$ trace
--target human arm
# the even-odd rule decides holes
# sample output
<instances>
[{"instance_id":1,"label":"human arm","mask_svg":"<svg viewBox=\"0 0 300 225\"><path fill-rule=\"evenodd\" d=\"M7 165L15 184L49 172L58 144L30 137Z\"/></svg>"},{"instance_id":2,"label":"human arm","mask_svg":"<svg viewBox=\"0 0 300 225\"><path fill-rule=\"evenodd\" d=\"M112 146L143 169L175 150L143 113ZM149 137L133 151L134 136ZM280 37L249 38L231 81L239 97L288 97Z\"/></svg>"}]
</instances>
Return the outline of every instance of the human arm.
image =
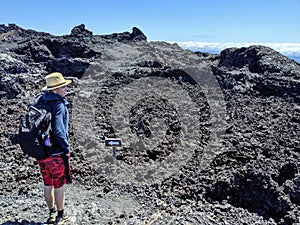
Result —
<instances>
[{"instance_id":1,"label":"human arm","mask_svg":"<svg viewBox=\"0 0 300 225\"><path fill-rule=\"evenodd\" d=\"M70 152L70 146L68 140L68 111L66 107L62 101L54 106L52 113L52 132L56 143L58 148L60 148L63 153L65 154L69 154Z\"/></svg>"}]
</instances>

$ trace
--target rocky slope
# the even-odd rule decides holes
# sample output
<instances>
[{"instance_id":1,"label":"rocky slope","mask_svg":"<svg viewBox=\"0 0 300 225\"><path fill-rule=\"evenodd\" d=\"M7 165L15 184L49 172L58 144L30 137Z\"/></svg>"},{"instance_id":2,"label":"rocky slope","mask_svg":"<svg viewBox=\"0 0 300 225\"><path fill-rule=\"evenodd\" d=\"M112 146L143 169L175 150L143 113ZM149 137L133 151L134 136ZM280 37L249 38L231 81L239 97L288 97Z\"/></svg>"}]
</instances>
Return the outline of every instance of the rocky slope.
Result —
<instances>
[{"instance_id":1,"label":"rocky slope","mask_svg":"<svg viewBox=\"0 0 300 225\"><path fill-rule=\"evenodd\" d=\"M1 198L0 203L0 223L5 224L41 224L47 216L46 206L43 200L41 178L35 161L23 155L15 139L19 114L23 113L44 85L44 77L48 72L59 71L74 81L67 98L71 102L70 139L72 146L72 161L74 184L67 186L66 201L68 210L71 214L70 224L291 224L300 222L300 179L299 175L300 133L300 64L264 46L252 46L248 48L226 49L218 55L183 50L178 45L161 42L148 42L146 37L137 27L130 32L107 35L95 35L82 25L73 28L70 35L56 36L46 33L23 29L15 25L0 25L0 96L1 100L0 171ZM113 163L112 150L104 146L104 139L110 137L122 138L123 146L117 149L117 164Z\"/></svg>"}]
</instances>

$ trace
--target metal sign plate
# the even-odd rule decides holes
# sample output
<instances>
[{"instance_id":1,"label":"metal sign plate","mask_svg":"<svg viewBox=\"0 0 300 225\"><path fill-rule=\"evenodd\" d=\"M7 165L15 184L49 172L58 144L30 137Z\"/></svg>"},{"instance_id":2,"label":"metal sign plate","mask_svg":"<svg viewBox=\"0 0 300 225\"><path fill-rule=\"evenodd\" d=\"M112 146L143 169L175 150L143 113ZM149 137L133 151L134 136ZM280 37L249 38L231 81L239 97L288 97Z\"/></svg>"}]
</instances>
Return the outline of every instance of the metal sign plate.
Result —
<instances>
[{"instance_id":1,"label":"metal sign plate","mask_svg":"<svg viewBox=\"0 0 300 225\"><path fill-rule=\"evenodd\" d=\"M105 141L105 146L108 147L121 147L122 144L121 139L115 138L106 138Z\"/></svg>"}]
</instances>

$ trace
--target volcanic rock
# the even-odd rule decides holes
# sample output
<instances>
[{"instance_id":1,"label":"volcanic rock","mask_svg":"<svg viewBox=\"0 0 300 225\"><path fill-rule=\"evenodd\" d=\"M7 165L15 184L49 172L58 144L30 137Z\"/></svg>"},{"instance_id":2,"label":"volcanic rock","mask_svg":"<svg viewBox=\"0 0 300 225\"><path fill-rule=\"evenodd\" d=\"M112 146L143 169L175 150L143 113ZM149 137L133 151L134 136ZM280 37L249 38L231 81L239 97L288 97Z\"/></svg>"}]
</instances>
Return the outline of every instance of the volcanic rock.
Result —
<instances>
[{"instance_id":1,"label":"volcanic rock","mask_svg":"<svg viewBox=\"0 0 300 225\"><path fill-rule=\"evenodd\" d=\"M247 48L225 48L220 55L186 51L175 44L163 42L148 42L146 36L136 27L132 31L107 35L95 35L82 24L73 28L70 35L56 36L47 33L24 29L13 24L0 25L0 130L0 190L1 194L0 205L0 224L41 224L47 217L47 208L44 202L41 178L36 161L23 154L16 140L18 118L41 92L46 74L57 70L73 81L67 98L71 104L70 111L70 141L72 148L71 159L74 184L66 186L66 209L71 213L70 224L289 224L299 223L300 215L299 161L300 153L300 92L300 64L265 46L251 46ZM121 138L123 145L117 149L116 164L113 159L112 150L104 145L105 138Z\"/></svg>"}]
</instances>

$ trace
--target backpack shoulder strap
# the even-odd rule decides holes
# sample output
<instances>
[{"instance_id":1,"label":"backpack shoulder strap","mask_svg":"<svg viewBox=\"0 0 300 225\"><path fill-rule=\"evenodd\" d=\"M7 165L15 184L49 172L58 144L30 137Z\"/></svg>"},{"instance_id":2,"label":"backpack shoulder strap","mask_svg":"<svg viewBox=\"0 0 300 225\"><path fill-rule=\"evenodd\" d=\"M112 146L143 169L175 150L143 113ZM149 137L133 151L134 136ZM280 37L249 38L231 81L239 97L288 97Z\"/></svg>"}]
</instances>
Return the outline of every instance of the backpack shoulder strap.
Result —
<instances>
[{"instance_id":1,"label":"backpack shoulder strap","mask_svg":"<svg viewBox=\"0 0 300 225\"><path fill-rule=\"evenodd\" d=\"M34 105L37 105L39 102L42 96L42 94L38 95L40 96L37 96L34 102Z\"/></svg>"},{"instance_id":2,"label":"backpack shoulder strap","mask_svg":"<svg viewBox=\"0 0 300 225\"><path fill-rule=\"evenodd\" d=\"M34 102L34 106L38 107L36 108L41 108L47 110L47 112L51 112L52 114L52 108L53 104L50 100L49 102L44 100L43 101L42 95L42 94L40 95L36 98Z\"/></svg>"}]
</instances>

